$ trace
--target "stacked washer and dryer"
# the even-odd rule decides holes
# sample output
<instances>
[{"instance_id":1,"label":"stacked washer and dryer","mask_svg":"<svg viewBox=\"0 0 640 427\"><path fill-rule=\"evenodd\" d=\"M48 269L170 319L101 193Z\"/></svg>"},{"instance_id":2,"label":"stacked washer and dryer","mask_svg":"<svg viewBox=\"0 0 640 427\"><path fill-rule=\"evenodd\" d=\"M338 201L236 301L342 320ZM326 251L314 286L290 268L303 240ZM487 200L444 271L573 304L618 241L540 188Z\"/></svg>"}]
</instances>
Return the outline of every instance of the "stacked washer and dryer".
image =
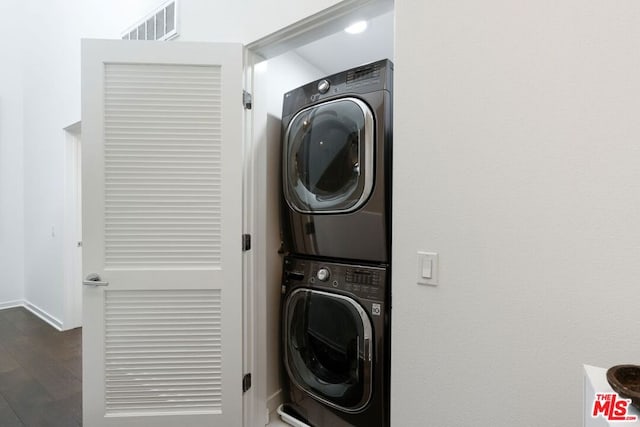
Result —
<instances>
[{"instance_id":1,"label":"stacked washer and dryer","mask_svg":"<svg viewBox=\"0 0 640 427\"><path fill-rule=\"evenodd\" d=\"M389 426L390 328L391 290L390 285L392 109L392 62L383 60L332 75L288 92L283 97L283 225L288 253L284 260L282 314L282 354L288 389L286 411L310 426Z\"/></svg>"}]
</instances>

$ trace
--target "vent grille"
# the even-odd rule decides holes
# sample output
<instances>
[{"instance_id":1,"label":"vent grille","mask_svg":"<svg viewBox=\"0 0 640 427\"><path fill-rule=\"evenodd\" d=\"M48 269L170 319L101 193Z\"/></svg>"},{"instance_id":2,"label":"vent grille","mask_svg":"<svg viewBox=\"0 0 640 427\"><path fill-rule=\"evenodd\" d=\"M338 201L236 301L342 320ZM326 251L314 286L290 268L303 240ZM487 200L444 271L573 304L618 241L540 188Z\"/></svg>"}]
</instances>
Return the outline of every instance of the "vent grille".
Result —
<instances>
[{"instance_id":1,"label":"vent grille","mask_svg":"<svg viewBox=\"0 0 640 427\"><path fill-rule=\"evenodd\" d=\"M220 66L120 64L106 64L105 73L105 267L110 268L179 268L184 267L219 268L221 257L221 83Z\"/></svg>"},{"instance_id":2,"label":"vent grille","mask_svg":"<svg viewBox=\"0 0 640 427\"><path fill-rule=\"evenodd\" d=\"M174 38L178 35L177 28L177 24L176 1L174 0L165 4L157 10L150 14L128 29L122 36L122 40L168 40Z\"/></svg>"},{"instance_id":3,"label":"vent grille","mask_svg":"<svg viewBox=\"0 0 640 427\"><path fill-rule=\"evenodd\" d=\"M153 414L165 413L180 414L198 412L221 413L221 364L221 299L220 290L154 290L150 291L105 291L105 409L107 415Z\"/></svg>"},{"instance_id":4,"label":"vent grille","mask_svg":"<svg viewBox=\"0 0 640 427\"><path fill-rule=\"evenodd\" d=\"M380 77L380 68L377 64L371 66L360 68L353 70L348 71L346 81L347 85L348 84L364 80L372 79Z\"/></svg>"}]
</instances>

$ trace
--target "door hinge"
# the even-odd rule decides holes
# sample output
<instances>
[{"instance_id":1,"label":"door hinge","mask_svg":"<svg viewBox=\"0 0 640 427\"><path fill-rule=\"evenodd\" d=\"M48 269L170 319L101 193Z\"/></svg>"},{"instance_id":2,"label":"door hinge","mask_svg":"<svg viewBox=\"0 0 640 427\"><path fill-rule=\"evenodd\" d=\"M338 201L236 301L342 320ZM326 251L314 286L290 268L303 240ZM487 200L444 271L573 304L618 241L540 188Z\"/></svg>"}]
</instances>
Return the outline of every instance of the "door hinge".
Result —
<instances>
[{"instance_id":1,"label":"door hinge","mask_svg":"<svg viewBox=\"0 0 640 427\"><path fill-rule=\"evenodd\" d=\"M245 251L249 251L251 248L251 235L249 234L243 234L242 237L242 250Z\"/></svg>"},{"instance_id":2,"label":"door hinge","mask_svg":"<svg viewBox=\"0 0 640 427\"><path fill-rule=\"evenodd\" d=\"M250 373L243 375L242 383L242 387L243 393L247 392L251 387L251 373Z\"/></svg>"},{"instance_id":3,"label":"door hinge","mask_svg":"<svg viewBox=\"0 0 640 427\"><path fill-rule=\"evenodd\" d=\"M245 109L251 110L252 108L252 95L248 92L245 90L243 90L242 99L243 105Z\"/></svg>"}]
</instances>

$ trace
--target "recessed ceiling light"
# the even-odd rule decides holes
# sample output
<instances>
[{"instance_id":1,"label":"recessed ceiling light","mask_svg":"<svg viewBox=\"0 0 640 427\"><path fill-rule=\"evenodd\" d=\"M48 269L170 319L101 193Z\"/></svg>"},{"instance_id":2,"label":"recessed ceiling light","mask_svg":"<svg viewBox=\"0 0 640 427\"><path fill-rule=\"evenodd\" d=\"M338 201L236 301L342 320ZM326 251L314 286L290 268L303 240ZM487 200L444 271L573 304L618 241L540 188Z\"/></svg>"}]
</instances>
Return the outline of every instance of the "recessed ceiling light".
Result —
<instances>
[{"instance_id":1,"label":"recessed ceiling light","mask_svg":"<svg viewBox=\"0 0 640 427\"><path fill-rule=\"evenodd\" d=\"M352 24L346 28L345 27L345 32L349 33L350 34L358 34L364 32L367 28L368 24L367 21L362 20L364 21L359 21Z\"/></svg>"}]
</instances>

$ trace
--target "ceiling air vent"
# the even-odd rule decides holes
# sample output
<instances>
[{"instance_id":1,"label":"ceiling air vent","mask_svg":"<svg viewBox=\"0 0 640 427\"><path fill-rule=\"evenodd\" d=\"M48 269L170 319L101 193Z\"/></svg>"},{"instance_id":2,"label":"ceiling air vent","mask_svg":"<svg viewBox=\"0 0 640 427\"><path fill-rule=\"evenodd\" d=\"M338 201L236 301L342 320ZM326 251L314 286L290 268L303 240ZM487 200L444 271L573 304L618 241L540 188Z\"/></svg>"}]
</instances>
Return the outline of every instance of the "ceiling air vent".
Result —
<instances>
[{"instance_id":1,"label":"ceiling air vent","mask_svg":"<svg viewBox=\"0 0 640 427\"><path fill-rule=\"evenodd\" d=\"M177 30L176 0L164 4L158 9L151 13L134 25L131 26L122 36L122 40L170 40L178 35Z\"/></svg>"}]
</instances>

